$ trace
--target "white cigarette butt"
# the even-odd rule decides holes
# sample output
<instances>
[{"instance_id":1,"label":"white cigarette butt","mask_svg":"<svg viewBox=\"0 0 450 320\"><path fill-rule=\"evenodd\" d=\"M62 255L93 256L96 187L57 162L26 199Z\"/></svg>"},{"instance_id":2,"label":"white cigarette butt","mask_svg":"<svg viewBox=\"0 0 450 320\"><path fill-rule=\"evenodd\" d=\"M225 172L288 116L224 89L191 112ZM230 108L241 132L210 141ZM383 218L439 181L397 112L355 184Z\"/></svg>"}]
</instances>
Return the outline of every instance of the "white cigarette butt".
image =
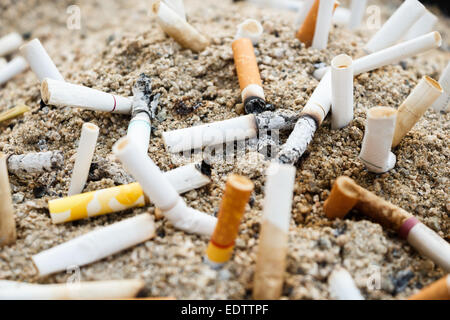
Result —
<instances>
[{"instance_id":1,"label":"white cigarette butt","mask_svg":"<svg viewBox=\"0 0 450 320\"><path fill-rule=\"evenodd\" d=\"M348 271L342 268L339 268L331 273L328 279L329 286L332 297L341 300L364 300L364 299L351 276Z\"/></svg>"},{"instance_id":2,"label":"white cigarette butt","mask_svg":"<svg viewBox=\"0 0 450 320\"><path fill-rule=\"evenodd\" d=\"M313 41L312 43L312 47L320 50L328 48L327 47L329 34L331 27L334 6L335 4L335 0L320 0L319 8L318 13Z\"/></svg>"},{"instance_id":3,"label":"white cigarette butt","mask_svg":"<svg viewBox=\"0 0 450 320\"><path fill-rule=\"evenodd\" d=\"M348 125L353 119L353 64L351 57L347 55L339 55L333 59L331 63L332 85L332 129L339 129Z\"/></svg>"},{"instance_id":4,"label":"white cigarette butt","mask_svg":"<svg viewBox=\"0 0 450 320\"><path fill-rule=\"evenodd\" d=\"M5 56L17 50L21 45L23 41L22 36L16 32L13 32L1 38L0 39L0 57Z\"/></svg>"},{"instance_id":5,"label":"white cigarette butt","mask_svg":"<svg viewBox=\"0 0 450 320\"><path fill-rule=\"evenodd\" d=\"M21 73L27 69L28 65L28 64L24 58L20 56L18 56L2 67L0 69L0 85L4 84L5 83L17 75Z\"/></svg>"}]
</instances>

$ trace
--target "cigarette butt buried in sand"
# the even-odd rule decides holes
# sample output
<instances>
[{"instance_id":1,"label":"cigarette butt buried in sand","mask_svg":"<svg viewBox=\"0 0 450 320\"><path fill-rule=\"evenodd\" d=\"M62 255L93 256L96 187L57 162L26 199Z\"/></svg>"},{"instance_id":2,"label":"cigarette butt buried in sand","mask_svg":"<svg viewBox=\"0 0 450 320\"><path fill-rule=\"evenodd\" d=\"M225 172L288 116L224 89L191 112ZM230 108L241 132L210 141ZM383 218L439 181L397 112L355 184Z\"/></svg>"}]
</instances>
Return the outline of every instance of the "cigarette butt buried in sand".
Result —
<instances>
[{"instance_id":1,"label":"cigarette butt buried in sand","mask_svg":"<svg viewBox=\"0 0 450 320\"><path fill-rule=\"evenodd\" d=\"M425 113L428 108L436 101L443 92L442 88L438 82L428 76L424 76L399 108L395 128L395 133L393 138L392 147L396 147L407 133L409 132Z\"/></svg>"},{"instance_id":2,"label":"cigarette butt buried in sand","mask_svg":"<svg viewBox=\"0 0 450 320\"><path fill-rule=\"evenodd\" d=\"M1 38L0 39L0 57L3 56L7 55L14 52L15 51L20 47L23 42L22 36L16 32L13 32Z\"/></svg>"},{"instance_id":3,"label":"cigarette butt buried in sand","mask_svg":"<svg viewBox=\"0 0 450 320\"><path fill-rule=\"evenodd\" d=\"M5 83L16 76L24 71L28 68L28 63L23 57L19 56L12 60L2 67L0 69L0 85L4 84Z\"/></svg>"},{"instance_id":4,"label":"cigarette butt buried in sand","mask_svg":"<svg viewBox=\"0 0 450 320\"><path fill-rule=\"evenodd\" d=\"M14 243L16 239L16 228L14 216L14 210L12 202L10 185L9 182L8 172L6 164L6 156L2 153L0 153L0 247L4 245L8 245Z\"/></svg>"},{"instance_id":5,"label":"cigarette butt buried in sand","mask_svg":"<svg viewBox=\"0 0 450 320\"><path fill-rule=\"evenodd\" d=\"M333 298L340 300L364 300L364 299L356 285L352 277L348 271L343 268L339 268L332 272L328 279L329 289L330 287L330 292Z\"/></svg>"},{"instance_id":6,"label":"cigarette butt buried in sand","mask_svg":"<svg viewBox=\"0 0 450 320\"><path fill-rule=\"evenodd\" d=\"M132 101L131 99L115 95L90 88L62 81L46 78L42 81L41 88L41 95L43 100L46 104L61 107L65 107L65 106L82 108L90 110L126 114L130 114L132 109Z\"/></svg>"},{"instance_id":7,"label":"cigarette butt buried in sand","mask_svg":"<svg viewBox=\"0 0 450 320\"><path fill-rule=\"evenodd\" d=\"M34 284L3 280L0 280L0 300L89 300L122 299L132 298L138 295L140 291L144 288L145 282L141 280L129 279L131 280L92 281L80 282L75 283L53 284Z\"/></svg>"},{"instance_id":8,"label":"cigarette butt buried in sand","mask_svg":"<svg viewBox=\"0 0 450 320\"><path fill-rule=\"evenodd\" d=\"M235 239L237 238L240 223L249 199L254 187L253 183L245 177L233 174L228 177L226 184L224 193L218 215L218 220L207 249L206 256L206 261L212 268L219 268L230 259L233 251Z\"/></svg>"},{"instance_id":9,"label":"cigarette butt buried in sand","mask_svg":"<svg viewBox=\"0 0 450 320\"><path fill-rule=\"evenodd\" d=\"M354 180L344 176L337 178L333 186L329 197L324 204L324 212L328 218L343 218L353 207L381 224L398 232L400 236L408 241L410 245L423 255L427 257L443 268L446 272L450 272L450 244L443 239L437 234L426 226L418 221L414 216L404 210L381 198L356 184Z\"/></svg>"},{"instance_id":10,"label":"cigarette butt buried in sand","mask_svg":"<svg viewBox=\"0 0 450 320\"><path fill-rule=\"evenodd\" d=\"M314 4L311 7L303 23L299 29L296 34L297 39L304 43L306 47L310 47L312 44L316 28L317 18L318 16L320 0L315 0ZM333 12L339 6L339 2L335 0Z\"/></svg>"},{"instance_id":11,"label":"cigarette butt buried in sand","mask_svg":"<svg viewBox=\"0 0 450 320\"><path fill-rule=\"evenodd\" d=\"M192 51L199 52L203 51L209 44L209 40L201 34L181 17L164 3L158 0L152 4L152 11L157 17L157 21L161 28L171 37L184 48L191 49Z\"/></svg>"},{"instance_id":12,"label":"cigarette butt buried in sand","mask_svg":"<svg viewBox=\"0 0 450 320\"><path fill-rule=\"evenodd\" d=\"M4 121L12 119L21 115L26 112L30 111L30 109L28 106L21 104L23 105L19 105L1 113L0 114L0 123Z\"/></svg>"},{"instance_id":13,"label":"cigarette butt buried in sand","mask_svg":"<svg viewBox=\"0 0 450 320\"><path fill-rule=\"evenodd\" d=\"M294 166L272 163L266 172L267 180L265 189L264 210L257 255L253 289L253 298L258 300L262 299L267 300L279 299L281 295L286 265L286 258L288 246L288 235L295 177L296 170Z\"/></svg>"},{"instance_id":14,"label":"cigarette butt buried in sand","mask_svg":"<svg viewBox=\"0 0 450 320\"><path fill-rule=\"evenodd\" d=\"M129 208L141 207L149 204L150 200L145 195L139 183L130 183L132 184L123 185L105 189L84 193L68 197L48 201L49 210L52 221L55 224L78 220L90 217L122 211ZM204 186L210 182L210 178L202 173L196 168L197 164L189 164L164 173L164 174L179 194Z\"/></svg>"},{"instance_id":15,"label":"cigarette butt buried in sand","mask_svg":"<svg viewBox=\"0 0 450 320\"><path fill-rule=\"evenodd\" d=\"M446 275L437 281L427 286L421 290L417 293L408 298L408 300L450 300L450 275Z\"/></svg>"},{"instance_id":16,"label":"cigarette butt buried in sand","mask_svg":"<svg viewBox=\"0 0 450 320\"><path fill-rule=\"evenodd\" d=\"M332 114L332 129L339 129L348 125L353 119L353 66L352 57L342 54L335 57L331 63L332 83L332 104L331 108Z\"/></svg>"}]
</instances>

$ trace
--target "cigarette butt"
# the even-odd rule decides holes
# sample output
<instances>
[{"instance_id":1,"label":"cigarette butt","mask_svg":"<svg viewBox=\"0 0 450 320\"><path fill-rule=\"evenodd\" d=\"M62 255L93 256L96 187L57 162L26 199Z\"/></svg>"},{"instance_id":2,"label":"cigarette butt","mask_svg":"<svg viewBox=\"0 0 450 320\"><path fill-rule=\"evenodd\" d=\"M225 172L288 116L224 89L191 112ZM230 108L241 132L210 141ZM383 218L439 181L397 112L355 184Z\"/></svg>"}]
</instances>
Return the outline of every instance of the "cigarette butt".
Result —
<instances>
[{"instance_id":1,"label":"cigarette butt","mask_svg":"<svg viewBox=\"0 0 450 320\"><path fill-rule=\"evenodd\" d=\"M312 44L315 32L318 14L319 8L320 0L316 0L309 11L303 23L297 32L296 36L301 42L305 44L306 47L310 47ZM335 1L333 11L339 6L339 2Z\"/></svg>"},{"instance_id":2,"label":"cigarette butt","mask_svg":"<svg viewBox=\"0 0 450 320\"><path fill-rule=\"evenodd\" d=\"M263 32L263 28L261 24L256 20L252 19L246 19L244 22L238 25L238 30L235 38L237 39L242 38L249 38L252 42L253 45L256 45L261 37Z\"/></svg>"},{"instance_id":3,"label":"cigarette butt","mask_svg":"<svg viewBox=\"0 0 450 320\"><path fill-rule=\"evenodd\" d=\"M14 211L12 203L11 192L8 175L8 172L6 164L6 156L2 153L0 153L0 247L4 245L8 245L14 243L16 239L16 228L14 216Z\"/></svg>"},{"instance_id":4,"label":"cigarette butt","mask_svg":"<svg viewBox=\"0 0 450 320\"><path fill-rule=\"evenodd\" d=\"M312 43L312 47L319 50L326 49L328 43L329 33L331 28L332 22L333 13L335 9L336 5L334 0L320 0L320 3L317 18L316 26Z\"/></svg>"},{"instance_id":5,"label":"cigarette butt","mask_svg":"<svg viewBox=\"0 0 450 320\"><path fill-rule=\"evenodd\" d=\"M450 300L450 275L446 275L439 280L427 286L417 293L408 298L410 300Z\"/></svg>"},{"instance_id":6,"label":"cigarette butt","mask_svg":"<svg viewBox=\"0 0 450 320\"><path fill-rule=\"evenodd\" d=\"M0 85L4 84L5 83L16 76L24 71L28 68L28 64L26 60L22 57L21 56L17 56L7 64L0 68Z\"/></svg>"},{"instance_id":7,"label":"cigarette butt","mask_svg":"<svg viewBox=\"0 0 450 320\"><path fill-rule=\"evenodd\" d=\"M36 174L44 172L49 172L53 170L61 168L64 164L64 159L63 155L61 151L48 151L46 152L30 153L19 155L12 155L8 157L7 164L8 168L8 172L18 175L32 174Z\"/></svg>"},{"instance_id":8,"label":"cigarette butt","mask_svg":"<svg viewBox=\"0 0 450 320\"><path fill-rule=\"evenodd\" d=\"M21 105L19 105L1 113L0 114L0 122L1 122L12 119L21 115L26 112L30 111L30 108L27 106L23 104Z\"/></svg>"},{"instance_id":9,"label":"cigarette butt","mask_svg":"<svg viewBox=\"0 0 450 320\"><path fill-rule=\"evenodd\" d=\"M353 188L354 184L353 180L347 177L339 177L333 185L330 195L324 204L324 212L326 213L327 217L331 219L336 218L342 218L355 206L358 201L358 194Z\"/></svg>"},{"instance_id":10,"label":"cigarette butt","mask_svg":"<svg viewBox=\"0 0 450 320\"><path fill-rule=\"evenodd\" d=\"M22 36L16 32L11 32L13 33L8 34L0 39L0 57L5 56L17 50L21 45L23 41Z\"/></svg>"},{"instance_id":11,"label":"cigarette butt","mask_svg":"<svg viewBox=\"0 0 450 320\"><path fill-rule=\"evenodd\" d=\"M332 87L332 129L339 129L348 125L353 119L353 65L352 57L342 54L337 56L332 60L331 65Z\"/></svg>"},{"instance_id":12,"label":"cigarette butt","mask_svg":"<svg viewBox=\"0 0 450 320\"><path fill-rule=\"evenodd\" d=\"M224 193L218 215L218 220L207 249L207 261L214 267L219 267L230 259L234 246L234 242L238 234L239 226L247 204L254 187L253 183L245 177L233 174L228 177Z\"/></svg>"},{"instance_id":13,"label":"cigarette butt","mask_svg":"<svg viewBox=\"0 0 450 320\"><path fill-rule=\"evenodd\" d=\"M339 300L364 300L364 299L349 272L343 268L339 268L332 272L328 279L329 286L331 295L335 298Z\"/></svg>"}]
</instances>

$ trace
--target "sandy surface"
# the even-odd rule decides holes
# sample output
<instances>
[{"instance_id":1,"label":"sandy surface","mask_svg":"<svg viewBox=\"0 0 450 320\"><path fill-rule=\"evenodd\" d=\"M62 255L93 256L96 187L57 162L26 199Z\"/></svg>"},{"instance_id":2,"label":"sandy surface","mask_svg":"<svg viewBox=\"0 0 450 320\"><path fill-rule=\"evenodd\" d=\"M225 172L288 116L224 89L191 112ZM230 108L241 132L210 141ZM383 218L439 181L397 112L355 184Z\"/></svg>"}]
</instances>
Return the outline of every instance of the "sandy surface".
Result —
<instances>
[{"instance_id":1,"label":"sandy surface","mask_svg":"<svg viewBox=\"0 0 450 320\"><path fill-rule=\"evenodd\" d=\"M0 35L16 30L40 38L66 80L108 92L128 96L139 74L145 72L153 78L153 89L162 95L158 116L154 122L149 155L165 171L180 165L166 153L160 134L164 131L236 117L242 109L238 82L232 57L231 45L237 24L246 18L255 18L262 22L265 32L256 52L267 99L277 107L300 112L317 83L312 74L315 64L330 61L336 54L345 53L358 56L373 31L364 29L355 33L341 28L332 28L328 50L305 49L293 36L294 12L262 8L244 2L185 0L189 22L212 39L212 44L201 54L182 49L162 32L151 15L146 1L77 1L82 13L82 30L66 29L66 8L74 1L7 1L0 3ZM398 158L396 168L382 176L369 173L358 159L368 108L380 105L398 107L424 74L437 79L449 58L450 19L441 16L438 28L444 38L444 48L355 78L355 118L349 126L339 131L331 131L329 117L321 126L307 152L298 164L289 241L289 249L283 299L329 299L327 276L341 264L353 275L364 296L369 299L402 299L444 275L444 271L420 255L393 232L355 212L343 220L330 221L323 215L323 204L336 177L346 174L377 194L412 213L449 242L450 238L449 199L449 115L428 112L394 151ZM110 147L126 133L129 116L117 115L41 105L38 79L28 70L0 88L0 112L23 101L33 109L22 117L0 125L0 151L15 154L60 149L65 155L66 169L32 177L10 175L15 205L18 236L16 244L0 250L0 279L45 283L66 282L73 274L64 272L38 280L30 256L92 230L144 212L154 213L154 207L141 208L61 225L52 225L46 201L66 195L82 122L93 122L101 128L92 171L85 191L121 184L120 179L101 167L113 160ZM255 192L243 220L233 259L220 271L212 270L202 262L208 239L175 230L165 219L157 219L157 236L152 240L81 269L81 280L141 278L147 282L145 295L200 299L250 299L263 200L264 172L268 162L250 148L245 156L228 163L218 160L213 161L212 184L184 195L187 203L197 209L213 214L219 205L226 177L233 172L246 175L255 182ZM176 109L182 99L189 106L201 101L201 106L190 114L180 115ZM382 5L383 19L387 18L400 1L371 1ZM377 271L382 282L379 290L367 290L367 279Z\"/></svg>"}]
</instances>

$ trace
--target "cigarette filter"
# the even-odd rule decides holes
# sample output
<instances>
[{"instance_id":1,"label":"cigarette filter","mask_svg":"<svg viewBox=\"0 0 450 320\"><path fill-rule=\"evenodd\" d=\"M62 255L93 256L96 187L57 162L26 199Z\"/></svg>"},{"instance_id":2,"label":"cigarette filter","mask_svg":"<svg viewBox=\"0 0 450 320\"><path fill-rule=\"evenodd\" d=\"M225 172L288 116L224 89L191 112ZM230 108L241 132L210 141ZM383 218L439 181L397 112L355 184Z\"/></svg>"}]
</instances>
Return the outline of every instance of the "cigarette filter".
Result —
<instances>
[{"instance_id":1,"label":"cigarette filter","mask_svg":"<svg viewBox=\"0 0 450 320\"><path fill-rule=\"evenodd\" d=\"M148 151L150 140L151 129L151 125L150 118L148 114L143 112L140 112L133 117L129 124L127 132L127 136L133 141L134 141L139 148L141 152L146 154Z\"/></svg>"},{"instance_id":2,"label":"cigarette filter","mask_svg":"<svg viewBox=\"0 0 450 320\"><path fill-rule=\"evenodd\" d=\"M405 35L404 40L410 40L416 38L432 31L438 20L438 18L433 14L427 10L426 11L414 24Z\"/></svg>"},{"instance_id":3,"label":"cigarette filter","mask_svg":"<svg viewBox=\"0 0 450 320\"><path fill-rule=\"evenodd\" d=\"M294 166L272 163L267 171L267 180L265 190L265 194L263 218L260 235L253 288L253 298L259 300L263 299L272 300L277 299L281 296L286 266L286 259L288 243L288 235L290 219L294 184L296 171Z\"/></svg>"},{"instance_id":4,"label":"cigarette filter","mask_svg":"<svg viewBox=\"0 0 450 320\"><path fill-rule=\"evenodd\" d=\"M122 299L133 298L143 289L145 282L141 280L130 279L130 280L94 281L81 282L75 283L53 284L34 284L11 281L4 280L0 280L0 300L91 300L114 299Z\"/></svg>"},{"instance_id":5,"label":"cigarette filter","mask_svg":"<svg viewBox=\"0 0 450 320\"><path fill-rule=\"evenodd\" d=\"M2 153L0 153L0 247L4 245L8 245L14 243L16 239L16 228L14 216L14 212L11 195L11 191L9 181L7 168L6 163L6 156Z\"/></svg>"},{"instance_id":6,"label":"cigarette filter","mask_svg":"<svg viewBox=\"0 0 450 320\"><path fill-rule=\"evenodd\" d=\"M184 5L183 0L163 0L163 2L175 12L185 21L186 21L186 17Z\"/></svg>"},{"instance_id":7,"label":"cigarette filter","mask_svg":"<svg viewBox=\"0 0 450 320\"><path fill-rule=\"evenodd\" d=\"M343 268L339 268L332 272L328 279L329 289L332 297L341 300L364 300L364 299L356 285L352 277L348 271Z\"/></svg>"},{"instance_id":8,"label":"cigarette filter","mask_svg":"<svg viewBox=\"0 0 450 320\"><path fill-rule=\"evenodd\" d=\"M256 137L258 132L254 114L248 115L217 122L181 129L165 132L162 135L166 147L169 152L173 153L210 146L237 140L238 141Z\"/></svg>"},{"instance_id":9,"label":"cigarette filter","mask_svg":"<svg viewBox=\"0 0 450 320\"><path fill-rule=\"evenodd\" d=\"M213 267L220 267L231 258L235 240L238 234L239 226L247 204L254 187L253 183L245 177L233 174L228 177L224 193L218 215L218 220L208 246L206 254L208 263Z\"/></svg>"},{"instance_id":10,"label":"cigarette filter","mask_svg":"<svg viewBox=\"0 0 450 320\"><path fill-rule=\"evenodd\" d=\"M184 48L190 49L196 52L201 52L209 45L209 41L175 12L162 2L160 0L153 3L152 9L157 18L158 23L165 33L166 33Z\"/></svg>"},{"instance_id":11,"label":"cigarette filter","mask_svg":"<svg viewBox=\"0 0 450 320\"><path fill-rule=\"evenodd\" d=\"M351 3L351 13L349 21L349 28L353 30L359 28L361 24L365 14L366 4L367 6L367 0L352 0Z\"/></svg>"},{"instance_id":12,"label":"cigarette filter","mask_svg":"<svg viewBox=\"0 0 450 320\"><path fill-rule=\"evenodd\" d=\"M394 45L397 41L401 40L408 31L426 11L426 8L417 0L406 0L394 13L381 28L371 39L363 49L369 53L372 53Z\"/></svg>"},{"instance_id":13,"label":"cigarette filter","mask_svg":"<svg viewBox=\"0 0 450 320\"><path fill-rule=\"evenodd\" d=\"M61 151L48 151L46 152L30 153L19 155L13 155L9 156L7 161L8 171L11 175L11 173L15 174L19 176L30 173L31 174L35 174L44 172L48 172L53 170L61 168L64 164L64 159L63 155Z\"/></svg>"},{"instance_id":14,"label":"cigarette filter","mask_svg":"<svg viewBox=\"0 0 450 320\"><path fill-rule=\"evenodd\" d=\"M89 110L109 112L127 114L131 114L132 103L131 99L107 93L90 88L61 81L46 78L42 81L41 90L42 99L45 103L50 105L62 107L66 106L83 108Z\"/></svg>"},{"instance_id":15,"label":"cigarette filter","mask_svg":"<svg viewBox=\"0 0 450 320\"><path fill-rule=\"evenodd\" d=\"M153 161L145 154L139 151L138 147L128 138L124 137L117 142L113 147L113 151L116 156L122 163L124 167L139 183L146 194L162 212L166 218L171 221L174 227L189 232L204 235L211 235L215 225L216 221L215 217L209 215L187 207L184 201Z\"/></svg>"},{"instance_id":16,"label":"cigarette filter","mask_svg":"<svg viewBox=\"0 0 450 320\"><path fill-rule=\"evenodd\" d=\"M28 65L26 61L23 57L19 56L18 56L5 65L0 69L0 85L4 84L5 83L17 75L21 73L27 69Z\"/></svg>"},{"instance_id":17,"label":"cigarette filter","mask_svg":"<svg viewBox=\"0 0 450 320\"><path fill-rule=\"evenodd\" d=\"M56 224L122 211L129 208L141 207L149 202L142 189L138 183L132 183L127 185L123 185L105 189L89 192L59 199L51 200L48 203L50 215L53 223ZM202 187L210 182L210 178L203 174L196 168L196 164L189 164L164 173L177 192L181 194L194 189Z\"/></svg>"},{"instance_id":18,"label":"cigarette filter","mask_svg":"<svg viewBox=\"0 0 450 320\"><path fill-rule=\"evenodd\" d=\"M429 285L424 288L419 292L410 297L409 296L409 300L450 300L450 275L446 275L439 280Z\"/></svg>"},{"instance_id":19,"label":"cigarette filter","mask_svg":"<svg viewBox=\"0 0 450 320\"><path fill-rule=\"evenodd\" d=\"M0 39L0 57L5 56L17 50L21 45L23 41L22 36L16 32L13 32L1 38Z\"/></svg>"},{"instance_id":20,"label":"cigarette filter","mask_svg":"<svg viewBox=\"0 0 450 320\"><path fill-rule=\"evenodd\" d=\"M306 0L302 2L302 5L297 12L297 15L295 21L295 28L298 30L300 26L304 23L305 20L315 1L316 0Z\"/></svg>"},{"instance_id":21,"label":"cigarette filter","mask_svg":"<svg viewBox=\"0 0 450 320\"><path fill-rule=\"evenodd\" d=\"M329 34L331 27L332 22L332 18L334 10L335 0L320 0L319 8L317 18L315 30L312 45L313 48L321 50L327 48Z\"/></svg>"},{"instance_id":22,"label":"cigarette filter","mask_svg":"<svg viewBox=\"0 0 450 320\"><path fill-rule=\"evenodd\" d=\"M348 125L353 119L353 69L351 57L347 55L338 55L331 61L332 91L332 129L339 129Z\"/></svg>"},{"instance_id":23,"label":"cigarette filter","mask_svg":"<svg viewBox=\"0 0 450 320\"><path fill-rule=\"evenodd\" d=\"M438 82L428 76L424 76L399 108L395 128L395 133L393 139L392 146L396 147L407 133L409 132L425 113L428 108L436 101L443 92L442 88Z\"/></svg>"},{"instance_id":24,"label":"cigarette filter","mask_svg":"<svg viewBox=\"0 0 450 320\"><path fill-rule=\"evenodd\" d=\"M411 214L387 201L386 201L358 185L350 178L343 176L336 179L329 197L324 204L324 211L328 218L343 218L353 207L381 224L398 232L400 236L408 241L410 245L417 249L418 252L427 257L440 266L446 271L450 271L450 245L432 230L421 223Z\"/></svg>"},{"instance_id":25,"label":"cigarette filter","mask_svg":"<svg viewBox=\"0 0 450 320\"><path fill-rule=\"evenodd\" d=\"M246 38L247 38L251 40L253 45L256 45L261 37L263 32L263 28L261 24L256 20L252 19L246 19L245 21L238 25L238 29L237 32L235 39Z\"/></svg>"},{"instance_id":26,"label":"cigarette filter","mask_svg":"<svg viewBox=\"0 0 450 320\"><path fill-rule=\"evenodd\" d=\"M32 259L41 277L54 273L65 270L70 267L76 266L80 267L94 262L150 239L154 236L155 228L153 218L148 214L142 214L131 218L126 219L108 226L99 228L57 246L34 255Z\"/></svg>"},{"instance_id":27,"label":"cigarette filter","mask_svg":"<svg viewBox=\"0 0 450 320\"><path fill-rule=\"evenodd\" d=\"M26 112L30 111L30 108L27 106L22 104L0 113L0 123L4 121L9 120L21 115Z\"/></svg>"},{"instance_id":28,"label":"cigarette filter","mask_svg":"<svg viewBox=\"0 0 450 320\"><path fill-rule=\"evenodd\" d=\"M70 196L81 193L84 187L87 180L99 133L99 128L95 124L89 123L84 123L83 125L75 162L73 170L69 189L68 194Z\"/></svg>"},{"instance_id":29,"label":"cigarette filter","mask_svg":"<svg viewBox=\"0 0 450 320\"><path fill-rule=\"evenodd\" d=\"M39 40L40 39L35 39L20 47L20 51L25 58L28 62L31 68L36 75L41 82L44 78L48 78L60 81L64 81L63 77L60 73L52 60Z\"/></svg>"},{"instance_id":30,"label":"cigarette filter","mask_svg":"<svg viewBox=\"0 0 450 320\"><path fill-rule=\"evenodd\" d=\"M397 112L394 108L384 107L377 107L369 109L367 117L366 129L359 157L369 171L376 173L384 173L394 168L396 161L396 156L391 151L392 140L394 135L395 125L397 116Z\"/></svg>"},{"instance_id":31,"label":"cigarette filter","mask_svg":"<svg viewBox=\"0 0 450 320\"><path fill-rule=\"evenodd\" d=\"M434 111L437 112L444 111L449 109L450 101L450 62L449 62L446 67L443 71L440 77L439 82L443 90L443 92L439 97L434 103L432 106Z\"/></svg>"}]
</instances>

